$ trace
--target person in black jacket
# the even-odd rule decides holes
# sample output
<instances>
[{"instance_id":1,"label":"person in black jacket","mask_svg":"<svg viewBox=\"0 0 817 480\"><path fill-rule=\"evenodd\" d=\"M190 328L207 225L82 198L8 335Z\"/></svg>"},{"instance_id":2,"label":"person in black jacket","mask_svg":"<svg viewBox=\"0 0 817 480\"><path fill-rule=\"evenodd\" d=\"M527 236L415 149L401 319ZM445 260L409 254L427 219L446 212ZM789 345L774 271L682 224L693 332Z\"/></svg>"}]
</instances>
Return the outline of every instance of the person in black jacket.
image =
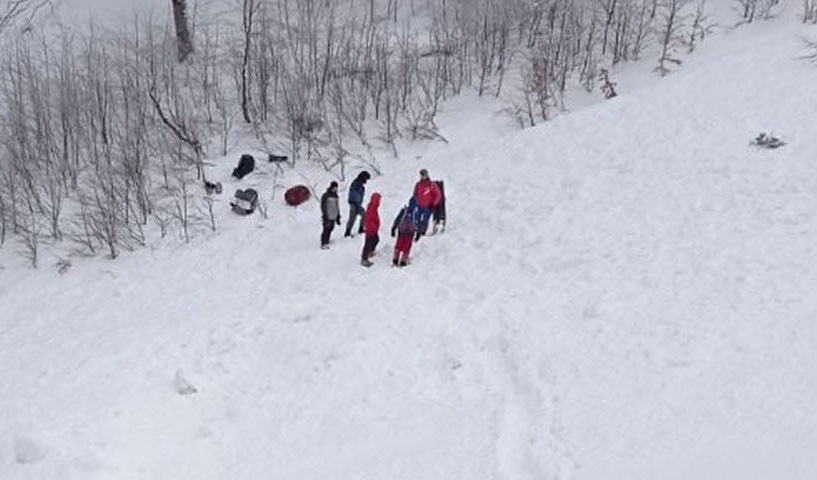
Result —
<instances>
[{"instance_id":1,"label":"person in black jacket","mask_svg":"<svg viewBox=\"0 0 817 480\"><path fill-rule=\"evenodd\" d=\"M349 214L344 237L351 237L355 221L358 215L361 217L358 233L364 233L364 222L365 210L362 206L365 196L365 184L371 177L367 171L362 171L351 184L348 192Z\"/></svg>"},{"instance_id":2,"label":"person in black jacket","mask_svg":"<svg viewBox=\"0 0 817 480\"><path fill-rule=\"evenodd\" d=\"M321 198L321 211L323 228L321 236L321 249L328 249L329 245L330 237L335 225L341 225L341 218L339 208L339 203L337 191L338 185L337 181L332 181L327 189Z\"/></svg>"}]
</instances>

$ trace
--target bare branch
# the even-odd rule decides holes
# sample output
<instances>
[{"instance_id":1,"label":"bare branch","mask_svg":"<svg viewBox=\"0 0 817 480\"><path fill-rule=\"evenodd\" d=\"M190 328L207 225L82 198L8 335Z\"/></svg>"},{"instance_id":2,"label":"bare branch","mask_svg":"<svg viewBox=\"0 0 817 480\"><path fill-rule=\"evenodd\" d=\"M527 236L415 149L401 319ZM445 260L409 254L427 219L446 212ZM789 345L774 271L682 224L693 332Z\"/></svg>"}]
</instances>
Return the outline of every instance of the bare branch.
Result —
<instances>
[{"instance_id":1,"label":"bare branch","mask_svg":"<svg viewBox=\"0 0 817 480\"><path fill-rule=\"evenodd\" d=\"M46 7L53 7L52 0L6 0L1 3L2 7L0 10L0 33L21 18L26 18L22 21L26 26L31 23L39 11Z\"/></svg>"}]
</instances>

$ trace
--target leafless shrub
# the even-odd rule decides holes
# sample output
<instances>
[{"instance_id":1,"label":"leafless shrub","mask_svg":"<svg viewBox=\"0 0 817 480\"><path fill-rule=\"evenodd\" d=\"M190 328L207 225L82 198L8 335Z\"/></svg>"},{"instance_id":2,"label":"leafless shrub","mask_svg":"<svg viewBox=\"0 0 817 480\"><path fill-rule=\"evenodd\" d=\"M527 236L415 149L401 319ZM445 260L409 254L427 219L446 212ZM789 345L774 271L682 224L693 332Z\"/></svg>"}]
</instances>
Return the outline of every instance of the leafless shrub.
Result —
<instances>
[{"instance_id":1,"label":"leafless shrub","mask_svg":"<svg viewBox=\"0 0 817 480\"><path fill-rule=\"evenodd\" d=\"M617 93L615 89L616 83L612 81L609 77L609 71L606 69L601 69L600 78L601 85L600 87L605 99L610 99L616 97Z\"/></svg>"},{"instance_id":2,"label":"leafless shrub","mask_svg":"<svg viewBox=\"0 0 817 480\"><path fill-rule=\"evenodd\" d=\"M210 196L206 196L203 200L206 206L206 213L209 220L209 224L211 231L215 232L217 229L217 225L215 217L214 208L214 199Z\"/></svg>"},{"instance_id":3,"label":"leafless shrub","mask_svg":"<svg viewBox=\"0 0 817 480\"><path fill-rule=\"evenodd\" d=\"M802 0L802 12L801 16L803 23L810 23L817 24L817 0Z\"/></svg>"},{"instance_id":4,"label":"leafless shrub","mask_svg":"<svg viewBox=\"0 0 817 480\"><path fill-rule=\"evenodd\" d=\"M698 43L703 41L712 31L714 24L710 21L708 16L705 11L705 0L700 0L696 6L695 12L688 36L687 44L689 54L693 51Z\"/></svg>"},{"instance_id":5,"label":"leafless shrub","mask_svg":"<svg viewBox=\"0 0 817 480\"><path fill-rule=\"evenodd\" d=\"M59 275L63 275L67 273L72 266L72 262L68 259L61 258L54 265Z\"/></svg>"},{"instance_id":6,"label":"leafless shrub","mask_svg":"<svg viewBox=\"0 0 817 480\"><path fill-rule=\"evenodd\" d=\"M21 242L24 248L22 252L24 257L28 260L32 268L37 268L39 259L41 228L39 224L38 218L30 201L27 206L27 213L22 219L22 223L18 226L20 234Z\"/></svg>"},{"instance_id":7,"label":"leafless shrub","mask_svg":"<svg viewBox=\"0 0 817 480\"><path fill-rule=\"evenodd\" d=\"M773 8L779 5L779 0L734 0L737 5L740 14L743 20L741 23L751 23L758 18L765 20L773 16Z\"/></svg>"},{"instance_id":8,"label":"leafless shrub","mask_svg":"<svg viewBox=\"0 0 817 480\"><path fill-rule=\"evenodd\" d=\"M685 12L685 8L690 0L662 0L660 5L661 17L659 34L661 53L655 70L659 75L664 76L670 72L668 63L679 65L683 63L677 55L677 47L683 40L681 34L685 26L688 16Z\"/></svg>"},{"instance_id":9,"label":"leafless shrub","mask_svg":"<svg viewBox=\"0 0 817 480\"><path fill-rule=\"evenodd\" d=\"M191 218L190 213L189 197L186 179L181 176L178 179L178 191L174 199L174 207L172 211L172 216L179 226L181 239L186 243L189 243L190 239Z\"/></svg>"},{"instance_id":10,"label":"leafless shrub","mask_svg":"<svg viewBox=\"0 0 817 480\"><path fill-rule=\"evenodd\" d=\"M817 40L803 39L802 41L805 51L805 53L800 58L808 60L814 63L817 63Z\"/></svg>"}]
</instances>

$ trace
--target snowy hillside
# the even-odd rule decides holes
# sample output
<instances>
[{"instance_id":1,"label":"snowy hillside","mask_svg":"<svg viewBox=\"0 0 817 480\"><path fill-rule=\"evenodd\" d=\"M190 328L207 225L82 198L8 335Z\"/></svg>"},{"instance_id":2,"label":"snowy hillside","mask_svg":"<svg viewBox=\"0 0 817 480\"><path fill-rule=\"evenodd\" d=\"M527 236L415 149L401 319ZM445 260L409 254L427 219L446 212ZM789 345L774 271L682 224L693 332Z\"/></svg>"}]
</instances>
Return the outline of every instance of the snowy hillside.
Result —
<instances>
[{"instance_id":1,"label":"snowy hillside","mask_svg":"<svg viewBox=\"0 0 817 480\"><path fill-rule=\"evenodd\" d=\"M220 233L185 246L136 251L115 260L79 260L62 276L50 269L31 270L6 254L0 262L0 480L386 479L393 480L817 479L817 295L817 186L814 66L797 59L803 27L792 17L740 28L711 40L680 71L633 93L563 116L543 126L495 139L504 119L474 116L466 101L450 105L440 124L452 145L388 167L366 190L383 194L381 246L371 270L358 266L362 238L346 239L336 229L331 250L319 250L320 220L316 201L296 210L275 203L269 218L232 216L220 198ZM451 226L446 233L419 241L408 269L392 269L388 224L410 193L420 167L446 182ZM753 148L748 142L761 131L773 132L788 143L777 151ZM223 174L233 167L231 158L218 166ZM197 391L179 395L185 383Z\"/></svg>"}]
</instances>

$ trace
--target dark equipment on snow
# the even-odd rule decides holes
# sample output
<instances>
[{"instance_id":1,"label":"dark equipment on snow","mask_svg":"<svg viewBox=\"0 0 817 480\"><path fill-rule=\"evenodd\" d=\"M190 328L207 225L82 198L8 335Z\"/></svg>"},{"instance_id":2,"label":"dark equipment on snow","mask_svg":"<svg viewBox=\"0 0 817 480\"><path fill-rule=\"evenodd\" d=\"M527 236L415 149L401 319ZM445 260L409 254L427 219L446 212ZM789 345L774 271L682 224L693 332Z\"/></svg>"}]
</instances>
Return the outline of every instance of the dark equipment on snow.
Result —
<instances>
[{"instance_id":1,"label":"dark equipment on snow","mask_svg":"<svg viewBox=\"0 0 817 480\"><path fill-rule=\"evenodd\" d=\"M219 182L214 183L204 180L204 185L206 194L210 195L215 194L222 194L222 184Z\"/></svg>"},{"instance_id":2,"label":"dark equipment on snow","mask_svg":"<svg viewBox=\"0 0 817 480\"><path fill-rule=\"evenodd\" d=\"M775 149L785 145L785 142L774 136L761 132L751 143L752 145L768 149Z\"/></svg>"},{"instance_id":3,"label":"dark equipment on snow","mask_svg":"<svg viewBox=\"0 0 817 480\"><path fill-rule=\"evenodd\" d=\"M268 157L268 161L271 163L282 163L287 161L288 160L288 156L282 155L269 154Z\"/></svg>"},{"instance_id":4,"label":"dark equipment on snow","mask_svg":"<svg viewBox=\"0 0 817 480\"><path fill-rule=\"evenodd\" d=\"M440 192L440 200L433 212L433 225L432 234L445 231L446 221L446 198L444 186L444 182L441 180L435 181L435 182Z\"/></svg>"},{"instance_id":5,"label":"dark equipment on snow","mask_svg":"<svg viewBox=\"0 0 817 480\"><path fill-rule=\"evenodd\" d=\"M252 189L248 189L244 190L237 190L232 201L230 202L233 212L242 215L248 215L254 212L258 203L258 194L256 190Z\"/></svg>"},{"instance_id":6,"label":"dark equipment on snow","mask_svg":"<svg viewBox=\"0 0 817 480\"><path fill-rule=\"evenodd\" d=\"M248 154L243 154L240 158L237 167L232 171L232 176L238 179L242 179L242 178L254 170L255 164L255 160L253 156Z\"/></svg>"},{"instance_id":7,"label":"dark equipment on snow","mask_svg":"<svg viewBox=\"0 0 817 480\"><path fill-rule=\"evenodd\" d=\"M309 188L303 185L297 185L288 189L285 193L284 198L287 204L291 206L297 206L305 202L310 198L311 194Z\"/></svg>"}]
</instances>

